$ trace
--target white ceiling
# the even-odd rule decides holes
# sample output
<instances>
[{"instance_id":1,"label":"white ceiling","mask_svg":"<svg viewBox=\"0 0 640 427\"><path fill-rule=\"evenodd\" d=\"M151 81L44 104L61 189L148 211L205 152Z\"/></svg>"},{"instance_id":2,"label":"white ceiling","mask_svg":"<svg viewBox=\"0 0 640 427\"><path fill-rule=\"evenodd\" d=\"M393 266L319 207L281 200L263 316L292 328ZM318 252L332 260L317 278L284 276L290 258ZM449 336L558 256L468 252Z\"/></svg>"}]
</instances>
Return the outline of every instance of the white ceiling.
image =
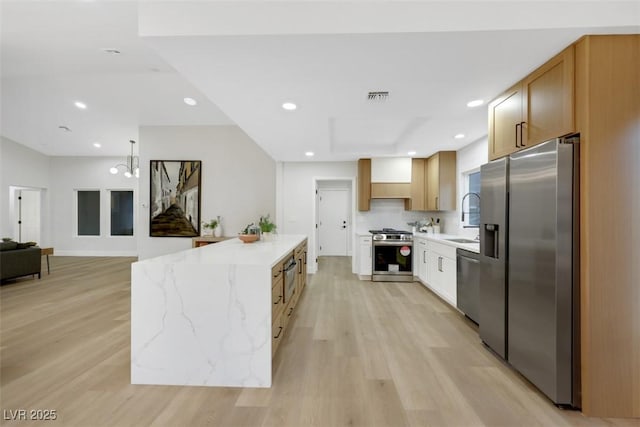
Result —
<instances>
[{"instance_id":1,"label":"white ceiling","mask_svg":"<svg viewBox=\"0 0 640 427\"><path fill-rule=\"evenodd\" d=\"M83 1L2 3L2 135L50 155L123 155L128 151L128 140L137 138L138 125L215 125L236 123L275 159L287 161L305 160L304 151L315 151L314 160L350 160L367 156L406 155L410 149L425 157L438 150L459 148L487 135L487 105L472 110L465 103L478 98L488 100L583 34L598 33L640 32L640 2L398 2L188 2L130 2ZM367 91L390 91L386 102L366 102ZM280 108L284 101L294 101L300 107L292 113ZM186 95L198 99L198 107L188 107L181 101ZM75 100L82 100L90 107L82 112L72 105ZM102 48L116 48L123 53L116 56L103 53ZM104 146L98 151L91 144L99 140ZM58 125L70 126L72 132L60 131ZM466 138L454 140L456 133L464 133Z\"/></svg>"}]
</instances>

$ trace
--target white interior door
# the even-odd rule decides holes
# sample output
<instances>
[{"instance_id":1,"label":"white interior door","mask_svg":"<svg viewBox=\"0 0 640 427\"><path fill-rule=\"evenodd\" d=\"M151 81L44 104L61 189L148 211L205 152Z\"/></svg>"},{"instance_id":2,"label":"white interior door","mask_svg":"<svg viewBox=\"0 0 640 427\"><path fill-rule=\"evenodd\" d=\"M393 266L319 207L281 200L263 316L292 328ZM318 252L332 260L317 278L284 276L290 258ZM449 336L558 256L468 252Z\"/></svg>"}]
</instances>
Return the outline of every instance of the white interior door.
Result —
<instances>
[{"instance_id":1,"label":"white interior door","mask_svg":"<svg viewBox=\"0 0 640 427\"><path fill-rule=\"evenodd\" d=\"M32 242L40 243L41 213L41 191L38 189L22 189L17 192L17 203L14 205L17 210L17 215L13 216L17 219L17 239L21 242Z\"/></svg>"},{"instance_id":2,"label":"white interior door","mask_svg":"<svg viewBox=\"0 0 640 427\"><path fill-rule=\"evenodd\" d=\"M319 252L319 256L348 256L348 248L350 225L350 197L349 190L345 188L337 189L318 189L318 230Z\"/></svg>"}]
</instances>

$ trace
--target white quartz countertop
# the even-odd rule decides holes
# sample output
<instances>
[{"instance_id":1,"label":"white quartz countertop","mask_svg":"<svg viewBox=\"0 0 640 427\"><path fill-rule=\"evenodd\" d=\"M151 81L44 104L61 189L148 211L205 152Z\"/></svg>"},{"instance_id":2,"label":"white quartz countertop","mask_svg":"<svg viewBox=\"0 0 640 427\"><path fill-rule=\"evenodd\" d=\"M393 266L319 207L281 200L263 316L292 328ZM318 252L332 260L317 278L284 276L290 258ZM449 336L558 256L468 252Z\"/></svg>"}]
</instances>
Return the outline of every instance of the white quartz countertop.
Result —
<instances>
[{"instance_id":1,"label":"white quartz countertop","mask_svg":"<svg viewBox=\"0 0 640 427\"><path fill-rule=\"evenodd\" d=\"M256 265L272 267L286 255L292 251L308 237L304 235L272 235L270 241L261 240L251 243L244 243L237 238L186 250L140 261L137 263L168 263L226 265Z\"/></svg>"},{"instance_id":2,"label":"white quartz countertop","mask_svg":"<svg viewBox=\"0 0 640 427\"><path fill-rule=\"evenodd\" d=\"M474 240L463 236L446 234L442 234L426 233L417 232L413 234L415 238L425 238L429 240L463 249L470 251L470 252L479 253L480 249L480 245L479 241L476 243L461 243L453 242L446 239L461 239Z\"/></svg>"}]
</instances>

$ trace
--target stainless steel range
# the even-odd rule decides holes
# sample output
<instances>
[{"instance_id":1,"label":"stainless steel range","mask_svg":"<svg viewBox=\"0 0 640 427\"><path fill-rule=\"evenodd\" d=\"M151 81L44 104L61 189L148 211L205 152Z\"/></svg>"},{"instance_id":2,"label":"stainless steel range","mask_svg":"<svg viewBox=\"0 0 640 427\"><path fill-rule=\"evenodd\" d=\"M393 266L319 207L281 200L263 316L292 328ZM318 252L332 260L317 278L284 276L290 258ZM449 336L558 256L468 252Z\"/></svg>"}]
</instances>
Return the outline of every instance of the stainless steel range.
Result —
<instances>
[{"instance_id":1,"label":"stainless steel range","mask_svg":"<svg viewBox=\"0 0 640 427\"><path fill-rule=\"evenodd\" d=\"M372 255L372 281L413 281L412 255L413 249L413 235L410 231L397 230L390 228L384 228L380 230L368 230L373 234Z\"/></svg>"}]
</instances>

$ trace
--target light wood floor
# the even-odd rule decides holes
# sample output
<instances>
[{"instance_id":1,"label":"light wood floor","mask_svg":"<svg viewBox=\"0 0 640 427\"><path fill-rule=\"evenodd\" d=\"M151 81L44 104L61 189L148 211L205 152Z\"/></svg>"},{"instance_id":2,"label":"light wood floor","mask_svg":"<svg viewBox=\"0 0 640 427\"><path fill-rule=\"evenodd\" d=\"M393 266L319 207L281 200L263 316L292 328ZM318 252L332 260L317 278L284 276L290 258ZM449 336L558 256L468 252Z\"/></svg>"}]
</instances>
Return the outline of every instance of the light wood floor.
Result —
<instances>
[{"instance_id":1,"label":"light wood floor","mask_svg":"<svg viewBox=\"0 0 640 427\"><path fill-rule=\"evenodd\" d=\"M0 341L2 425L30 425L26 422L7 422L8 410L56 409L58 419L37 425L130 426L441 426L567 426L639 425L634 421L586 418L578 412L558 410L524 380L488 352L480 343L475 326L417 283L375 283L358 281L350 272L350 258L322 258L319 273L312 277L297 307L293 323L274 360L274 383L272 389L253 389L130 385L129 380L130 342L130 258L93 258L51 257L52 275L43 274L42 280L23 279L0 287L1 333Z\"/></svg>"}]
</instances>

